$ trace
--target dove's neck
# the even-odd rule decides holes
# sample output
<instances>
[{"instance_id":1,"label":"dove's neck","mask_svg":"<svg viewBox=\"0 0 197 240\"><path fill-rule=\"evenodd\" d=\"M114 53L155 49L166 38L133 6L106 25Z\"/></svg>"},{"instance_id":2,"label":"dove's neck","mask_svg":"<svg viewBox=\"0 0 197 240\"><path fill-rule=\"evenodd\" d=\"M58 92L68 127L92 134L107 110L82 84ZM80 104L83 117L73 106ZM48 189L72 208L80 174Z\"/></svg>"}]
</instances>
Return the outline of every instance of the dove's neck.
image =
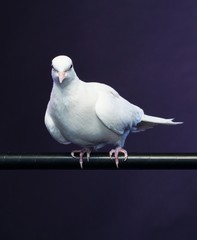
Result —
<instances>
[{"instance_id":1,"label":"dove's neck","mask_svg":"<svg viewBox=\"0 0 197 240\"><path fill-rule=\"evenodd\" d=\"M53 92L56 93L63 93L64 95L70 92L74 89L75 89L77 83L78 85L81 81L82 82L77 76L73 79L66 79L60 84L59 82L55 82L54 80L53 87Z\"/></svg>"}]
</instances>

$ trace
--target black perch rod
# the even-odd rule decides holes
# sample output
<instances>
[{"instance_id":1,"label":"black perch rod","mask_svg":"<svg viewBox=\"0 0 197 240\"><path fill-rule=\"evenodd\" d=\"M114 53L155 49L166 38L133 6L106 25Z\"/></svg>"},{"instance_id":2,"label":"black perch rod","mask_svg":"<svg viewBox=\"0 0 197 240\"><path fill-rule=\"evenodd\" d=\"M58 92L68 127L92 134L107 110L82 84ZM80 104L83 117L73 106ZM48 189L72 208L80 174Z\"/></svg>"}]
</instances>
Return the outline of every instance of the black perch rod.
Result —
<instances>
[{"instance_id":1,"label":"black perch rod","mask_svg":"<svg viewBox=\"0 0 197 240\"><path fill-rule=\"evenodd\" d=\"M6 154L0 154L0 169L80 169L79 158L74 158L68 153L62 154L64 153L32 154L14 154L8 153ZM123 157L121 155L120 158L119 169L197 169L197 154L157 154L129 154L128 158L125 162ZM111 159L107 153L92 153L89 162L87 160L84 156L83 169L117 169L114 160Z\"/></svg>"}]
</instances>

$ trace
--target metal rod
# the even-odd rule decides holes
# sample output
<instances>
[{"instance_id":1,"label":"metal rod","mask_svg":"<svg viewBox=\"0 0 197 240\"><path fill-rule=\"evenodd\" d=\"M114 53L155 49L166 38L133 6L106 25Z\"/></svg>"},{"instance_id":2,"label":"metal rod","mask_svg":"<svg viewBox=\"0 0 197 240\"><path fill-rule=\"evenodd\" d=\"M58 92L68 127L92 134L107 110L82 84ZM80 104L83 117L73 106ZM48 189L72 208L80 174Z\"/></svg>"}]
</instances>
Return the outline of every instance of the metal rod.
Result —
<instances>
[{"instance_id":1,"label":"metal rod","mask_svg":"<svg viewBox=\"0 0 197 240\"><path fill-rule=\"evenodd\" d=\"M61 154L57 153L39 154L9 154L0 154L0 169L80 169L79 159L71 157L70 153ZM120 157L119 169L197 169L197 154L159 154L153 153L155 154L129 154L128 160L124 161L123 157ZM84 169L117 169L114 162L107 153L92 153L88 163L85 156L83 166Z\"/></svg>"}]
</instances>

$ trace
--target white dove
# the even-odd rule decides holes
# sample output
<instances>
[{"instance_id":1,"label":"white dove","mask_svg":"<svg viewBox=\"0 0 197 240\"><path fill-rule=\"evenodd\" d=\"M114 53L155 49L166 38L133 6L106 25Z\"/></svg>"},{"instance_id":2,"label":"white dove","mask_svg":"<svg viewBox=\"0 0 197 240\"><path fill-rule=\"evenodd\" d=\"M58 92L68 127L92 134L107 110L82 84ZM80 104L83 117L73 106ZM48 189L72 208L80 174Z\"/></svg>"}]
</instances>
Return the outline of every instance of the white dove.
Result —
<instances>
[{"instance_id":1,"label":"white dove","mask_svg":"<svg viewBox=\"0 0 197 240\"><path fill-rule=\"evenodd\" d=\"M83 167L83 156L86 152L88 161L89 160L90 154L93 149L98 149L108 144L114 145L116 149L112 149L109 153L110 157L114 156L116 165L118 168L119 160L119 153L123 153L126 161L128 157L127 151L123 148L126 138L130 132L136 132L145 130L152 127L157 124L174 125L183 123L181 122L173 122L173 119L167 119L145 115L142 109L132 104L120 96L114 89L107 85L101 83L93 82L88 83L80 80L75 72L72 61L69 57L62 55L55 57L52 61L52 70L53 86L50 98L45 115L45 123L49 132L55 140L62 144L68 144L73 143L81 146L82 150L75 150L70 154L75 158L75 153L79 153L79 160L81 168Z\"/></svg>"}]
</instances>

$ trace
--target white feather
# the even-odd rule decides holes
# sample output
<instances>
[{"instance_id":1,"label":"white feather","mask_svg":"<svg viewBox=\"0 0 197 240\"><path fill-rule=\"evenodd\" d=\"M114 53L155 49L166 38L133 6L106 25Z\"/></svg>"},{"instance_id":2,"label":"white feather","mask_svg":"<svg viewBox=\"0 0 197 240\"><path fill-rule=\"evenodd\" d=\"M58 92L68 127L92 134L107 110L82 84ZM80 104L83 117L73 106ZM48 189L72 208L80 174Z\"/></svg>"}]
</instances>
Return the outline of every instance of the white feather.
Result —
<instances>
[{"instance_id":1,"label":"white feather","mask_svg":"<svg viewBox=\"0 0 197 240\"><path fill-rule=\"evenodd\" d=\"M141 121L154 123L158 124L173 125L181 124L184 122L173 122L173 119L175 118L167 119L159 117L149 116L151 115L146 115L144 114L141 120Z\"/></svg>"}]
</instances>

